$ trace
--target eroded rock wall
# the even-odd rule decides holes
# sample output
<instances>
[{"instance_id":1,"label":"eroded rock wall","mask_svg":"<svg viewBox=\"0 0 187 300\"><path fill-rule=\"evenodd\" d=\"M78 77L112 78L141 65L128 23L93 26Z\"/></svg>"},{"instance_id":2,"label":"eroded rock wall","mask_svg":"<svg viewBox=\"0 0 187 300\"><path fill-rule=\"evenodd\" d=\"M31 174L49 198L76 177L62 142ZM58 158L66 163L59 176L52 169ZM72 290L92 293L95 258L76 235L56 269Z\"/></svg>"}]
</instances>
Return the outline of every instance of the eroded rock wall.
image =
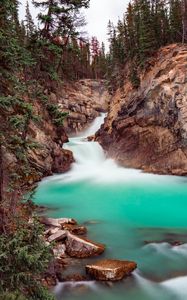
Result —
<instances>
[{"instance_id":1,"label":"eroded rock wall","mask_svg":"<svg viewBox=\"0 0 187 300\"><path fill-rule=\"evenodd\" d=\"M83 130L98 116L100 112L106 112L111 98L107 90L106 84L104 80L96 80L86 79L84 80L80 80L75 82L71 82L65 83L59 89L56 94L51 94L50 96L52 101L58 102L60 109L65 112L68 112L68 116L64 122L64 126L65 130L68 134L74 134Z\"/></svg>"},{"instance_id":2,"label":"eroded rock wall","mask_svg":"<svg viewBox=\"0 0 187 300\"><path fill-rule=\"evenodd\" d=\"M171 45L160 49L154 58L150 59L148 69L140 73L140 79L141 81L139 89L134 89L128 79L128 72L126 69L126 77L123 88L116 91L112 98L107 119L101 129L97 134L97 138L109 155L117 160L123 166L136 168L155 173L183 175L187 174L187 45Z\"/></svg>"},{"instance_id":3,"label":"eroded rock wall","mask_svg":"<svg viewBox=\"0 0 187 300\"><path fill-rule=\"evenodd\" d=\"M57 106L62 112L66 112L70 115L64 120L64 126L56 126L52 117L46 105L41 100L36 98L33 103L34 115L39 117L38 122L30 122L28 130L27 137L33 141L37 146L28 150L28 155L29 163L33 170L26 176L24 184L27 186L32 186L35 182L40 180L42 177L51 175L54 173L62 173L69 170L74 159L72 151L64 150L62 146L64 143L68 142L68 134L74 134L84 129L98 116L101 111L106 111L108 108L109 95L105 86L105 82L102 80L87 80L89 79L75 82L69 82L58 84L55 88L53 93L46 89L44 93L48 96L48 103ZM5 179L4 186L6 190L9 183L8 175L11 169L15 169L18 163L14 154L4 152L4 173ZM25 101L29 103L29 99L25 96Z\"/></svg>"}]
</instances>

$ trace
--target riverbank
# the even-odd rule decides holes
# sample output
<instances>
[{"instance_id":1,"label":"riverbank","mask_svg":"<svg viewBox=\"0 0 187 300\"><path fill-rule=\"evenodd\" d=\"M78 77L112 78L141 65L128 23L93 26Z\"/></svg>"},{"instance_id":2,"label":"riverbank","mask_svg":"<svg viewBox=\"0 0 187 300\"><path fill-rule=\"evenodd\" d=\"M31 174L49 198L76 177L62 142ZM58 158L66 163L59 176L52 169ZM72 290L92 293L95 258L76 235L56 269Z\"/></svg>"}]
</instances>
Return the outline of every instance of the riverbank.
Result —
<instances>
[{"instance_id":1,"label":"riverbank","mask_svg":"<svg viewBox=\"0 0 187 300\"><path fill-rule=\"evenodd\" d=\"M41 182L34 196L35 203L51 208L48 212L48 217L59 219L63 216L70 216L83 226L87 227L89 239L106 245L105 251L101 257L81 259L69 259L72 263L67 270L64 270L64 278L67 274L67 280L58 284L54 291L57 299L90 299L95 300L99 297L107 300L111 298L117 300L136 299L152 300L160 298L164 300L181 299L181 289L177 287L184 282L180 277L186 275L186 268L184 264L187 243L186 234L187 225L185 212L187 195L185 178L173 176L162 176L144 173L140 171L120 167L112 160L107 158L101 146L96 142L87 142L84 134L70 140L66 147L74 152L75 162L68 173L47 178ZM88 282L85 273L85 265L92 264L97 260L109 259L117 259L137 262L138 268L131 276L120 282L108 285L93 280ZM94 127L90 132L94 132L101 124L102 120L93 123ZM72 275L78 273L77 284ZM175 286L172 290L173 282Z\"/></svg>"},{"instance_id":2,"label":"riverbank","mask_svg":"<svg viewBox=\"0 0 187 300\"><path fill-rule=\"evenodd\" d=\"M118 281L129 276L135 270L137 266L135 262L124 261L120 260L101 259L94 263L89 264L85 262L85 259L89 259L94 257L98 257L104 253L105 249L104 245L88 239L87 234L87 228L82 225L78 225L74 219L64 218L57 219L41 217L40 222L45 225L44 240L47 245L52 245L52 250L54 257L54 259L43 279L43 283L48 287L56 286L58 283L70 281L72 282L97 280L102 281ZM68 269L76 262L83 260L83 263L85 271L83 275L81 272L73 273L68 275L64 275L64 271L68 274Z\"/></svg>"}]
</instances>

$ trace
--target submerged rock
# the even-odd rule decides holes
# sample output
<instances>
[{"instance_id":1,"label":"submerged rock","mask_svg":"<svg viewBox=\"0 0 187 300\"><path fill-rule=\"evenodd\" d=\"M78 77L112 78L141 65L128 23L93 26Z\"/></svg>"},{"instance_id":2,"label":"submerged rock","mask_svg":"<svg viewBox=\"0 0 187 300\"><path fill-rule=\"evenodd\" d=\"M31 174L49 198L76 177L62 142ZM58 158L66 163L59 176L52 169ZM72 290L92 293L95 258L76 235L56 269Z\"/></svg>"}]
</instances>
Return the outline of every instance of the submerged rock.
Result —
<instances>
[{"instance_id":1,"label":"submerged rock","mask_svg":"<svg viewBox=\"0 0 187 300\"><path fill-rule=\"evenodd\" d=\"M75 282L87 281L88 280L86 276L79 274L72 274L70 275L69 275L63 278L63 281L70 282L70 281Z\"/></svg>"},{"instance_id":2,"label":"submerged rock","mask_svg":"<svg viewBox=\"0 0 187 300\"><path fill-rule=\"evenodd\" d=\"M97 243L94 242L84 238L81 238L77 236L70 233L68 233L66 243L66 251L67 253L70 257L83 258L91 257L99 255L103 253L105 249L105 246L101 244Z\"/></svg>"},{"instance_id":3,"label":"submerged rock","mask_svg":"<svg viewBox=\"0 0 187 300\"><path fill-rule=\"evenodd\" d=\"M87 265L86 268L86 272L92 277L97 280L104 281L117 281L121 280L125 277L129 276L137 267L137 263L129 261L111 260L101 260L91 265Z\"/></svg>"}]
</instances>

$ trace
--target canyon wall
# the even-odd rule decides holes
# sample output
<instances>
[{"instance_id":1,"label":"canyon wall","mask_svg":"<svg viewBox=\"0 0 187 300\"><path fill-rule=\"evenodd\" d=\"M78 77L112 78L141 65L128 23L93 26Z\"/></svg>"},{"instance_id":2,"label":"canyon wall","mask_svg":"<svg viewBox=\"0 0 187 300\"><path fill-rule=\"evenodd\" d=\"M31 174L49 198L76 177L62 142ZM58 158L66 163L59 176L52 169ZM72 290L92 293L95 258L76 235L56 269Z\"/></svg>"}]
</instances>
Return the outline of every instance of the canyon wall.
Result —
<instances>
[{"instance_id":1,"label":"canyon wall","mask_svg":"<svg viewBox=\"0 0 187 300\"><path fill-rule=\"evenodd\" d=\"M105 123L97 134L97 139L102 145L110 157L115 158L122 166L142 169L147 172L164 174L187 175L187 46L174 44L160 49L154 57L149 60L146 69L139 72L140 82L140 88L134 89L129 79L129 68L125 65L124 74L124 85L115 92L111 100L108 117L106 118Z\"/></svg>"},{"instance_id":2,"label":"canyon wall","mask_svg":"<svg viewBox=\"0 0 187 300\"><path fill-rule=\"evenodd\" d=\"M86 79L73 82L65 82L62 87L57 90L57 93L52 93L50 96L51 100L49 101L54 102L52 101L58 102L59 107L63 112L67 112L68 115L64 122L64 127L67 134L74 134L83 130L102 112L107 112L109 104L111 98L107 90L106 83L104 80L98 80Z\"/></svg>"},{"instance_id":3,"label":"canyon wall","mask_svg":"<svg viewBox=\"0 0 187 300\"><path fill-rule=\"evenodd\" d=\"M43 96L48 98L47 104L37 97L32 101L34 110L33 114L38 117L38 122L30 121L27 132L27 139L32 140L35 146L30 148L27 153L30 171L29 174L25 174L25 177L22 183L23 187L31 186L45 176L51 175L54 173L62 173L69 170L74 159L72 151L64 150L62 145L68 141L68 135L70 134L74 135L78 132L85 129L99 114L99 113L108 109L109 96L104 80L91 80L87 79L74 82L67 82L56 85L53 91L46 89ZM8 189L9 183L9 177L10 171L18 168L18 162L14 154L3 149L4 186L4 190ZM56 126L47 106L58 107L59 111L68 113L68 116L64 120L63 126ZM27 95L25 98L25 102L31 103Z\"/></svg>"}]
</instances>

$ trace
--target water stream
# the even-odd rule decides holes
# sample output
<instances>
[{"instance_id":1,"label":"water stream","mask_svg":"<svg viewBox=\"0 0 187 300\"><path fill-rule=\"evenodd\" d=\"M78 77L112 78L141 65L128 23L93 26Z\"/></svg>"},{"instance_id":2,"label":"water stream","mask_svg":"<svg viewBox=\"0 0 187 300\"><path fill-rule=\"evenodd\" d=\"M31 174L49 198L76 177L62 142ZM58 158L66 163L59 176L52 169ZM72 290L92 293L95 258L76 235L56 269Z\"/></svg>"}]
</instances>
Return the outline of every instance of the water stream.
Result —
<instances>
[{"instance_id":1,"label":"water stream","mask_svg":"<svg viewBox=\"0 0 187 300\"><path fill-rule=\"evenodd\" d=\"M76 162L72 166L71 170L67 173L62 175L55 175L44 180L39 186L34 199L38 204L50 207L49 216L54 217L72 217L87 225L90 239L104 243L107 247L104 257L131 260L138 262L138 269L132 276L125 280L109 287L105 284L93 282L60 284L56 287L55 293L58 300L64 299L71 300L79 299L84 300L163 300L182 300L187 299L187 184L186 178L171 176L162 176L142 173L141 171L119 167L114 160L106 158L101 146L95 142L87 142L86 137L95 133L105 119L103 114L94 121L90 128L79 136L72 138L65 148L73 151ZM171 246L170 242L182 241L182 245Z\"/></svg>"}]
</instances>

